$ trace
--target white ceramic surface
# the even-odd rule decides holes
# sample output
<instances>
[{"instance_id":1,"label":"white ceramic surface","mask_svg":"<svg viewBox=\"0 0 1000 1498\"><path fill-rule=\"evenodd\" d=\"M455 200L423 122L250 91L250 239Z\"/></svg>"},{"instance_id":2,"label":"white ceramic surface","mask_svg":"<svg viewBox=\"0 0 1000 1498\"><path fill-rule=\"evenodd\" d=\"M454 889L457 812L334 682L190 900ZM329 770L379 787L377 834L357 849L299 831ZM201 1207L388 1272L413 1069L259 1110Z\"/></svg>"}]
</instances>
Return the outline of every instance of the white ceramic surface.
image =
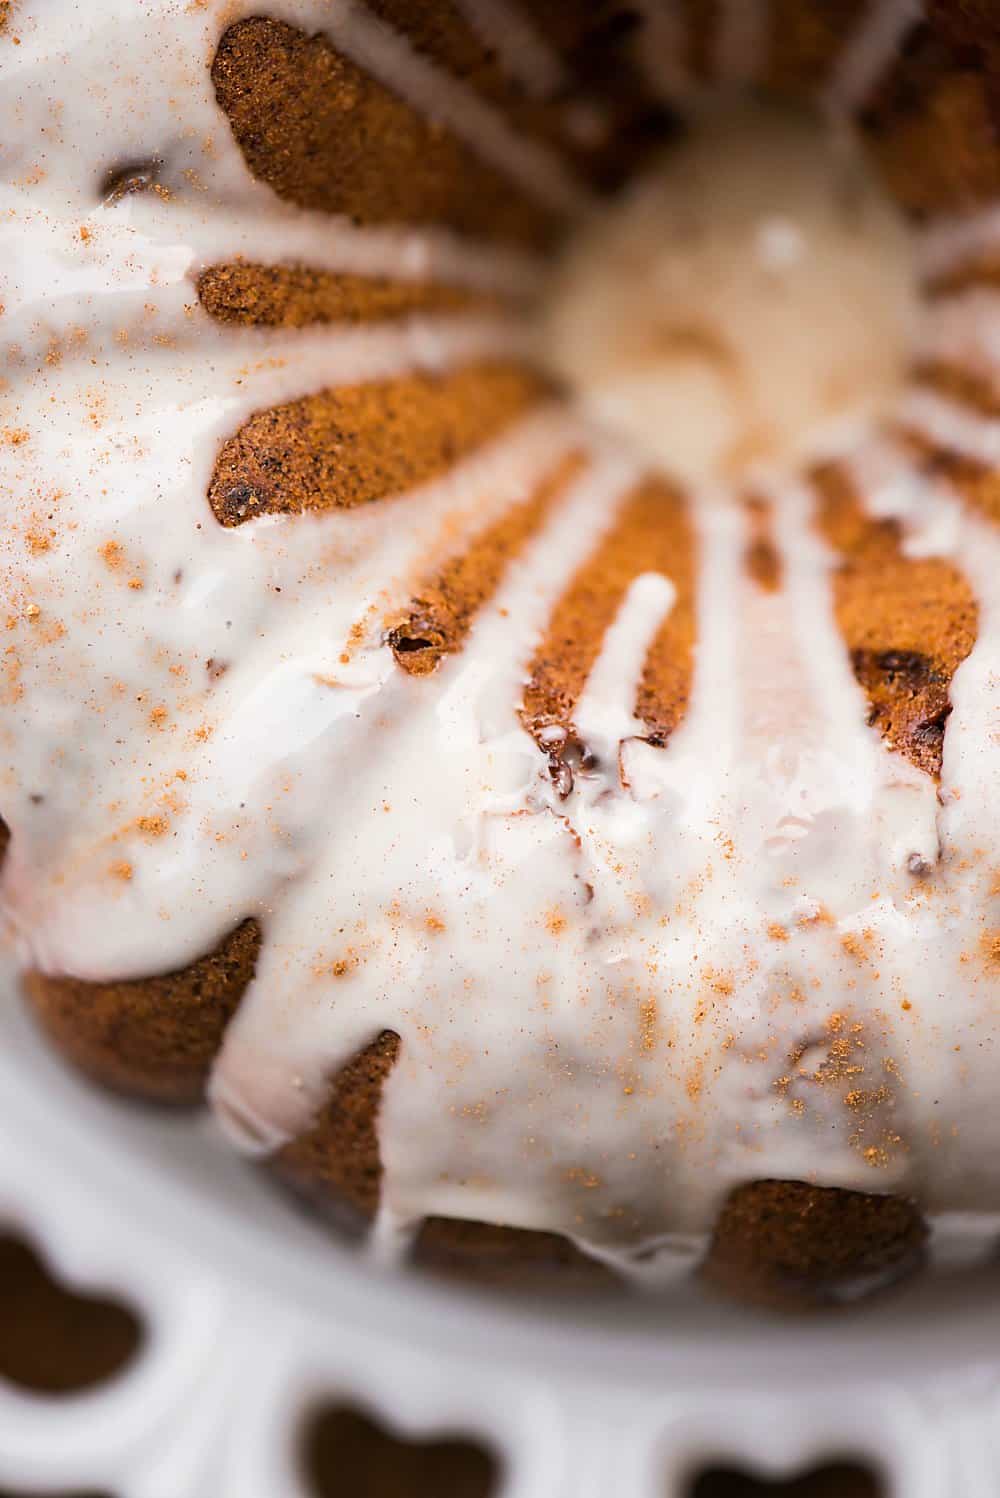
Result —
<instances>
[{"instance_id":1,"label":"white ceramic surface","mask_svg":"<svg viewBox=\"0 0 1000 1498\"><path fill-rule=\"evenodd\" d=\"M28 1229L63 1279L86 1288L120 1290L144 1312L151 1330L144 1354L119 1380L95 1393L59 1402L26 1396L0 1383L0 1486L40 1492L92 1486L135 1498L303 1498L295 1464L296 1423L313 1398L332 1394L369 1407L390 1428L425 1436L458 1430L493 1446L504 1461L503 1498L674 1498L699 1466L720 1458L774 1472L795 1470L834 1452L852 1451L886 1468L895 1498L981 1498L1000 1492L1000 1287L986 1272L925 1284L880 1305L817 1321L775 1322L706 1303L688 1292L658 1301L546 1304L494 1300L407 1276L379 1275L287 1203L265 1180L232 1158L204 1120L123 1107L68 1076L35 1037L8 984L0 1015L0 1217Z\"/></svg>"}]
</instances>

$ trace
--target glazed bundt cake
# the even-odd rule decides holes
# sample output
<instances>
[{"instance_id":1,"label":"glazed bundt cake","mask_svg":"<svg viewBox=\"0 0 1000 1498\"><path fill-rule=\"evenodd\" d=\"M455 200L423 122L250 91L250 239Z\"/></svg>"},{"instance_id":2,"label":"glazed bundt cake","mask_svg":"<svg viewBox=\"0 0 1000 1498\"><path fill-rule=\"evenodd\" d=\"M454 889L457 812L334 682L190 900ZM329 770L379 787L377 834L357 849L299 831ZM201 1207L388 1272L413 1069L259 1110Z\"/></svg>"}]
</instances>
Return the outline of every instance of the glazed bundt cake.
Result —
<instances>
[{"instance_id":1,"label":"glazed bundt cake","mask_svg":"<svg viewBox=\"0 0 1000 1498\"><path fill-rule=\"evenodd\" d=\"M975 0L607 0L15 0L0 7L0 473L6 520L1 809L9 832L0 895L31 1008L60 1051L101 1084L159 1102L210 1103L224 1130L393 1256L504 1278L702 1275L751 1298L837 1301L908 1273L955 1215L1000 1211L994 1056L1000 1037L1000 20Z\"/></svg>"}]
</instances>

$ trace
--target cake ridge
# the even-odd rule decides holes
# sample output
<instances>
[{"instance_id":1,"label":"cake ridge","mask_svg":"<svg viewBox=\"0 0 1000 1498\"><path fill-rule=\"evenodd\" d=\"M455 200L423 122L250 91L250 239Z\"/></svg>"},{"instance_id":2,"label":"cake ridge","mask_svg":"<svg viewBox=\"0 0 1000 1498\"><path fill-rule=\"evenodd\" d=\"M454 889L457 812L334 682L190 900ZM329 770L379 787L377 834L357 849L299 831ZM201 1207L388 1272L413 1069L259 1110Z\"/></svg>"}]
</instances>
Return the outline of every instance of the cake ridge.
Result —
<instances>
[{"instance_id":1,"label":"cake ridge","mask_svg":"<svg viewBox=\"0 0 1000 1498\"><path fill-rule=\"evenodd\" d=\"M495 166L537 200L566 214L578 214L591 206L590 194L543 148L514 135L491 107L456 79L414 49L408 39L355 0L344 0L335 8L323 0L295 0L293 25L311 24L328 35L333 44L422 115L450 128L485 162ZM272 12L280 13L280 4Z\"/></svg>"}]
</instances>

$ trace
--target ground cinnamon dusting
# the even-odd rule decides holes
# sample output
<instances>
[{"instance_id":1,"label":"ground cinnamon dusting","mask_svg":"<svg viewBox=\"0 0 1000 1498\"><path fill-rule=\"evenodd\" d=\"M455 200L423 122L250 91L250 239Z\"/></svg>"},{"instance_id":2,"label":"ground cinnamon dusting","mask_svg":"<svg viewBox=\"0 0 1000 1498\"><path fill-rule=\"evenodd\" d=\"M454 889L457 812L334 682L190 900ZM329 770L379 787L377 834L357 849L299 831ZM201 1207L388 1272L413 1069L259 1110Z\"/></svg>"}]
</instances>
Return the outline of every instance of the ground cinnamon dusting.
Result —
<instances>
[{"instance_id":1,"label":"ground cinnamon dusting","mask_svg":"<svg viewBox=\"0 0 1000 1498\"><path fill-rule=\"evenodd\" d=\"M435 224L466 233L540 247L551 242L560 227L558 216L521 192L517 185L488 166L446 130L430 121L337 51L325 35L312 35L273 19L256 17L236 22L222 35L211 71L217 97L252 172L284 198L303 207L346 215L357 224Z\"/></svg>"},{"instance_id":2,"label":"ground cinnamon dusting","mask_svg":"<svg viewBox=\"0 0 1000 1498\"><path fill-rule=\"evenodd\" d=\"M639 1007L639 1023L640 1045L642 1050L648 1053L654 1051L657 1045L659 1018L657 1001L654 996L641 1001Z\"/></svg>"},{"instance_id":3,"label":"ground cinnamon dusting","mask_svg":"<svg viewBox=\"0 0 1000 1498\"><path fill-rule=\"evenodd\" d=\"M491 439L551 393L547 380L526 365L497 360L472 364L443 375L411 374L393 379L331 389L256 414L221 448L209 488L209 501L218 520L225 526L239 525L260 515L355 507L407 490L444 473L460 458Z\"/></svg>"},{"instance_id":4,"label":"ground cinnamon dusting","mask_svg":"<svg viewBox=\"0 0 1000 1498\"><path fill-rule=\"evenodd\" d=\"M982 951L988 969L994 973L1000 973L1000 930L992 930L984 933L981 942Z\"/></svg>"},{"instance_id":5,"label":"ground cinnamon dusting","mask_svg":"<svg viewBox=\"0 0 1000 1498\"><path fill-rule=\"evenodd\" d=\"M674 604L650 649L638 692L636 710L655 741L665 741L684 715L691 688L693 648L696 628L694 602L696 551L694 536L685 502L667 482L654 478L643 483L627 501L613 529L572 580L553 610L545 635L529 667L521 712L525 725L537 738L550 728L571 729L573 711L610 627L632 581L644 572L660 571L677 589Z\"/></svg>"},{"instance_id":6,"label":"ground cinnamon dusting","mask_svg":"<svg viewBox=\"0 0 1000 1498\"><path fill-rule=\"evenodd\" d=\"M854 672L870 703L870 720L890 746L930 775L940 777L945 727L950 712L949 685L956 669L968 655L976 639L978 606L968 582L954 566L938 558L917 559L904 556L899 528L892 522L868 517L845 469L829 464L812 475L819 498L818 529L841 556L833 576L834 606L837 623L850 655Z\"/></svg>"},{"instance_id":7,"label":"ground cinnamon dusting","mask_svg":"<svg viewBox=\"0 0 1000 1498\"><path fill-rule=\"evenodd\" d=\"M384 277L315 270L303 265L269 265L246 262L211 265L198 276L197 289L201 305L212 318L221 323L290 328L337 322L356 325L395 320L416 313L456 312L474 307L497 308L501 299L484 293L418 281L394 281Z\"/></svg>"},{"instance_id":8,"label":"ground cinnamon dusting","mask_svg":"<svg viewBox=\"0 0 1000 1498\"><path fill-rule=\"evenodd\" d=\"M440 572L418 585L412 602L401 615L388 623L386 636L399 666L414 676L431 673L444 656L460 648L480 607L494 594L509 563L540 528L553 507L582 468L583 458L574 454L559 464L528 499L512 508L443 567Z\"/></svg>"}]
</instances>

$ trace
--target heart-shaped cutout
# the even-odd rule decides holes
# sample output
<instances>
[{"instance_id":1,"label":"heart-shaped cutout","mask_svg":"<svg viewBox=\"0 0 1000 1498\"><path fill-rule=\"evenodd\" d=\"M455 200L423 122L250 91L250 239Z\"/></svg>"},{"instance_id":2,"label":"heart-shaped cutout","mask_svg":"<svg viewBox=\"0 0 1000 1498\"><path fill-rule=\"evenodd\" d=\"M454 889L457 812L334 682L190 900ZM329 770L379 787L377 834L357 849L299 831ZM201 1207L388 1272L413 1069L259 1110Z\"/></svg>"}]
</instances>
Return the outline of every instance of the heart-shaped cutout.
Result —
<instances>
[{"instance_id":1,"label":"heart-shaped cutout","mask_svg":"<svg viewBox=\"0 0 1000 1498\"><path fill-rule=\"evenodd\" d=\"M767 1478L738 1468L718 1467L708 1469L697 1475L688 1489L688 1498L885 1498L885 1485L874 1470L855 1461L840 1460L810 1469L787 1478Z\"/></svg>"},{"instance_id":2,"label":"heart-shaped cutout","mask_svg":"<svg viewBox=\"0 0 1000 1498\"><path fill-rule=\"evenodd\" d=\"M300 1450L301 1469L310 1498L343 1498L347 1493L372 1498L490 1498L498 1491L500 1466L494 1454L475 1442L449 1437L425 1441L405 1439L386 1430L368 1415L356 1409L338 1404L324 1404L314 1409L303 1422Z\"/></svg>"},{"instance_id":3,"label":"heart-shaped cutout","mask_svg":"<svg viewBox=\"0 0 1000 1498\"><path fill-rule=\"evenodd\" d=\"M128 1306L101 1295L91 1296L59 1284L29 1241L10 1229L0 1233L0 1377L29 1391L49 1395L68 1395L90 1388L115 1376L136 1354L144 1337L142 1321Z\"/></svg>"}]
</instances>

